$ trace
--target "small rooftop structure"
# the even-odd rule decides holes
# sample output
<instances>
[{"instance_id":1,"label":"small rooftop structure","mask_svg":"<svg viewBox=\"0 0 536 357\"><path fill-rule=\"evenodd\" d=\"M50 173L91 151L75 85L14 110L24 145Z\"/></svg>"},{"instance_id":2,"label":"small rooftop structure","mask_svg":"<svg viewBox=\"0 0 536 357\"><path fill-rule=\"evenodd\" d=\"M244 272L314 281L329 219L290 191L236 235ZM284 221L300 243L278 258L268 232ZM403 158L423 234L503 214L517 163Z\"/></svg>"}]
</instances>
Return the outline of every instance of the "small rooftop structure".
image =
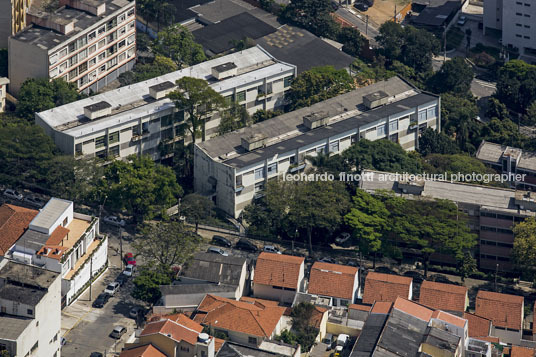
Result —
<instances>
[{"instance_id":1,"label":"small rooftop structure","mask_svg":"<svg viewBox=\"0 0 536 357\"><path fill-rule=\"evenodd\" d=\"M476 154L476 158L488 164L502 167L502 159L507 158L517 164L517 168L536 172L536 153L527 151L521 149L489 142L483 141L479 147Z\"/></svg>"},{"instance_id":2,"label":"small rooftop structure","mask_svg":"<svg viewBox=\"0 0 536 357\"><path fill-rule=\"evenodd\" d=\"M112 108L112 107L108 102L104 101L101 101L96 103L88 105L89 106L84 107L84 114L87 118L91 120L111 114Z\"/></svg>"},{"instance_id":3,"label":"small rooftop structure","mask_svg":"<svg viewBox=\"0 0 536 357\"><path fill-rule=\"evenodd\" d=\"M58 276L58 273L26 264L18 263L14 261L9 261L6 265L0 269L0 286L3 281L5 284L14 283L19 286L25 286L29 288L35 288L44 290L48 289Z\"/></svg>"},{"instance_id":4,"label":"small rooftop structure","mask_svg":"<svg viewBox=\"0 0 536 357\"><path fill-rule=\"evenodd\" d=\"M30 222L29 228L32 230L50 235L55 228L56 228L58 224L63 224L63 222L58 222L59 219L64 215L66 211L71 211L71 215L72 214L74 203L71 201L55 198L51 198L47 203L41 210L37 216Z\"/></svg>"}]
</instances>

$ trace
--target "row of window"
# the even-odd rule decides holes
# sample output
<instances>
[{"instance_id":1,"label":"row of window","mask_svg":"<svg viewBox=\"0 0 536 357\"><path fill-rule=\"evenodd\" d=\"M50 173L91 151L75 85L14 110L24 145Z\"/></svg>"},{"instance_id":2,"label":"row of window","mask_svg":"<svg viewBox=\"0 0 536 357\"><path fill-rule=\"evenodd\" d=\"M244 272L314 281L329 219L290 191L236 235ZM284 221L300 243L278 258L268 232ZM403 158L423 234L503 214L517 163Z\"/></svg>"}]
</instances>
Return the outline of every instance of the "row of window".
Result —
<instances>
[{"instance_id":1,"label":"row of window","mask_svg":"<svg viewBox=\"0 0 536 357\"><path fill-rule=\"evenodd\" d=\"M523 5L527 7L529 7L532 5L529 3L524 3L517 1L516 0L516 4L519 5Z\"/></svg>"},{"instance_id":2,"label":"row of window","mask_svg":"<svg viewBox=\"0 0 536 357\"><path fill-rule=\"evenodd\" d=\"M498 242L485 240L481 240L480 243L483 245L496 246L506 248L513 248L513 244L509 243Z\"/></svg>"},{"instance_id":3,"label":"row of window","mask_svg":"<svg viewBox=\"0 0 536 357\"><path fill-rule=\"evenodd\" d=\"M516 23L516 26L519 27L524 27L530 29L531 27L530 25L526 25L525 23L525 25L518 23Z\"/></svg>"},{"instance_id":4,"label":"row of window","mask_svg":"<svg viewBox=\"0 0 536 357\"><path fill-rule=\"evenodd\" d=\"M480 255L481 259L495 260L499 261L508 262L509 260L509 258L505 257L490 255L482 254Z\"/></svg>"},{"instance_id":5,"label":"row of window","mask_svg":"<svg viewBox=\"0 0 536 357\"><path fill-rule=\"evenodd\" d=\"M531 37L526 35L516 34L515 36L518 38L530 39Z\"/></svg>"},{"instance_id":6,"label":"row of window","mask_svg":"<svg viewBox=\"0 0 536 357\"><path fill-rule=\"evenodd\" d=\"M500 214L493 213L491 212L481 211L480 214L481 217L484 217L493 218L511 221L520 222L524 220L524 218L523 217L515 216Z\"/></svg>"},{"instance_id":7,"label":"row of window","mask_svg":"<svg viewBox=\"0 0 536 357\"><path fill-rule=\"evenodd\" d=\"M499 233L512 235L513 233L511 229L500 228L494 227L485 226L481 226L480 229L482 231L488 231L495 232Z\"/></svg>"},{"instance_id":8,"label":"row of window","mask_svg":"<svg viewBox=\"0 0 536 357\"><path fill-rule=\"evenodd\" d=\"M527 18L530 18L531 17L530 14L523 14L518 12L517 11L516 16L523 16Z\"/></svg>"},{"instance_id":9,"label":"row of window","mask_svg":"<svg viewBox=\"0 0 536 357\"><path fill-rule=\"evenodd\" d=\"M123 22L128 18L134 15L134 7L127 12L118 16L118 17L111 20L106 24L101 26L96 30L89 33L86 37L85 35L78 38L69 44L64 48L53 54L49 57L50 65L54 64L60 59L64 57L68 54L72 53L92 42L98 37L114 28L119 24ZM135 25L135 21L128 24L128 30L132 29ZM126 31L125 26L121 29Z\"/></svg>"}]
</instances>

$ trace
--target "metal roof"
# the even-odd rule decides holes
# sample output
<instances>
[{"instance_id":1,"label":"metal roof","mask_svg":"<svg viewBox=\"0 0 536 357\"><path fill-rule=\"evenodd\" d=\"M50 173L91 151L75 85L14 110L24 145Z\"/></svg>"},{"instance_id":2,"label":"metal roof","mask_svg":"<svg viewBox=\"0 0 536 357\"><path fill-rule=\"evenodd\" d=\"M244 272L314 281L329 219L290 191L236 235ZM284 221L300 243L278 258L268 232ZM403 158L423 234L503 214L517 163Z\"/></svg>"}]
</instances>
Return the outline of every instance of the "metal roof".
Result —
<instances>
[{"instance_id":1,"label":"metal roof","mask_svg":"<svg viewBox=\"0 0 536 357\"><path fill-rule=\"evenodd\" d=\"M74 202L52 197L48 202L41 210L39 214L30 222L30 227L36 227L43 228L49 230L52 226L68 208L72 206Z\"/></svg>"}]
</instances>

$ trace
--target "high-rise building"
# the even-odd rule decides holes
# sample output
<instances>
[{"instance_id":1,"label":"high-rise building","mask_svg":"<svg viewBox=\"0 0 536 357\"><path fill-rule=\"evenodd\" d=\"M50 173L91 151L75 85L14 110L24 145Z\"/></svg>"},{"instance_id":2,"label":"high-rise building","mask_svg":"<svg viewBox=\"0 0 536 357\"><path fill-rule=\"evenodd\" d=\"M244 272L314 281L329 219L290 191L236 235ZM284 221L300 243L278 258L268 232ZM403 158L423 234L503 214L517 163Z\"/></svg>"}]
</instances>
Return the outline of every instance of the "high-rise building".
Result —
<instances>
[{"instance_id":1,"label":"high-rise building","mask_svg":"<svg viewBox=\"0 0 536 357\"><path fill-rule=\"evenodd\" d=\"M30 4L30 0L2 0L0 3L0 48L8 48L8 40L9 36L13 35L22 30L25 26L26 16L26 12Z\"/></svg>"}]
</instances>

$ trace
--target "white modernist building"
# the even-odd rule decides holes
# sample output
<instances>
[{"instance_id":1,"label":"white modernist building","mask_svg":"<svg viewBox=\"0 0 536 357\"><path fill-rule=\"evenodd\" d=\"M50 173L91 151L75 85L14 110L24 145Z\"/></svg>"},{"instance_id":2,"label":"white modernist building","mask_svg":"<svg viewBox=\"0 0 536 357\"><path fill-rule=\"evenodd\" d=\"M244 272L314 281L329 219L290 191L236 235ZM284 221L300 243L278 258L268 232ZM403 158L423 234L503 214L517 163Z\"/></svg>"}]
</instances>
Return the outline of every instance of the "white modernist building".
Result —
<instances>
[{"instance_id":1,"label":"white modernist building","mask_svg":"<svg viewBox=\"0 0 536 357\"><path fill-rule=\"evenodd\" d=\"M406 150L415 150L418 146L418 138L421 132L428 127L440 130L440 96L422 92L399 77L395 77L385 81L376 83L307 107L265 121L243 129L196 144L194 154L194 185L196 192L213 198L217 206L234 217L238 217L244 208L255 198L260 196L267 181L286 173L299 173L307 167L306 157L320 153L337 154L345 150L360 139L376 140L385 138L398 143Z\"/></svg>"},{"instance_id":2,"label":"white modernist building","mask_svg":"<svg viewBox=\"0 0 536 357\"><path fill-rule=\"evenodd\" d=\"M271 110L284 106L284 95L296 73L296 67L277 60L260 47L256 46L243 51L224 56L149 80L113 90L36 114L36 121L55 142L58 147L66 154L84 157L118 157L123 158L133 154L149 154L155 159L161 158L160 144L170 144L176 141L191 139L178 134L185 119L184 111L177 109L166 94L175 89L175 82L182 77L192 77L206 79L212 88L228 100L233 100L246 107L251 114L260 109ZM218 130L219 116L215 115L206 124L206 137L214 136Z\"/></svg>"}]
</instances>

